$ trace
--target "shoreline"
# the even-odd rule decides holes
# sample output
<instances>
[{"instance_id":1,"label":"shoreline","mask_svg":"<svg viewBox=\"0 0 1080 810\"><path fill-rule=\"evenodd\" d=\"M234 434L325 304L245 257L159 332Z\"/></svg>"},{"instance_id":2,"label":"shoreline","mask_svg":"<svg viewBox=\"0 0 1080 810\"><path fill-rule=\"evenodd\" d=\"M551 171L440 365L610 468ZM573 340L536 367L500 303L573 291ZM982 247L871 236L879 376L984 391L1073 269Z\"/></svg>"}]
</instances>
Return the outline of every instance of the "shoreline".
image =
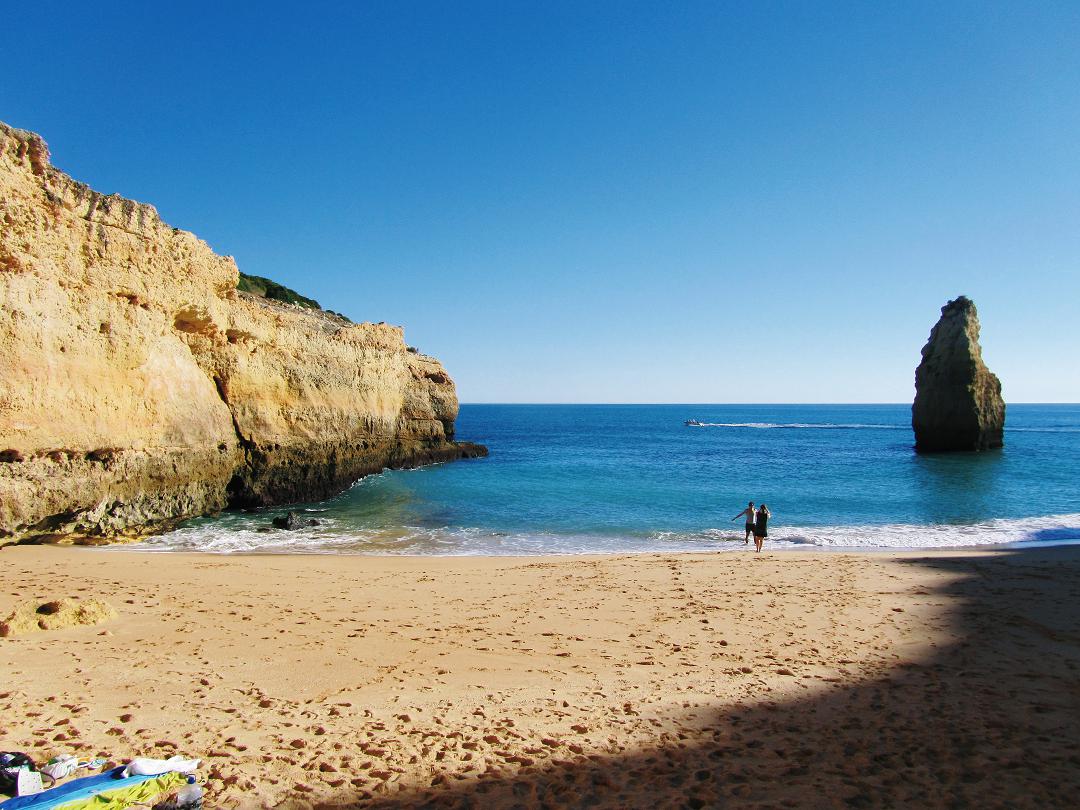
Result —
<instances>
[{"instance_id":1,"label":"shoreline","mask_svg":"<svg viewBox=\"0 0 1080 810\"><path fill-rule=\"evenodd\" d=\"M228 512L188 521L174 530L116 545L153 553L200 551L223 554L290 554L442 557L585 556L615 554L732 553L744 547L741 528L701 524L705 528L589 527L581 529L553 524L550 528L518 527L498 520L461 525L435 525L411 522L369 527L367 517L356 518L348 502L330 501L282 507ZM961 522L853 522L838 525L789 522L772 527L765 548L775 551L884 552L942 549L1009 549L1080 542L1080 512L1069 511L967 519ZM287 511L297 513L302 524L311 517L319 524L288 530L271 528L271 523ZM107 541L84 545L111 546Z\"/></svg>"},{"instance_id":2,"label":"shoreline","mask_svg":"<svg viewBox=\"0 0 1080 810\"><path fill-rule=\"evenodd\" d=\"M222 555L300 555L309 556L527 558L621 555L735 553L748 548L740 535L715 528L681 534L671 531L654 530L642 536L627 532L615 534L557 534L539 531L499 531L492 529L404 526L374 529L342 529L333 519L319 527L269 531L264 524L281 510L267 510L258 528L207 524L182 526L173 531L181 542L194 533L204 533L203 542L214 543L223 537L234 538L238 545L219 547L175 547L161 542L170 532L123 542L60 544L75 547L123 549L153 554L199 553ZM970 524L852 524L841 528L848 533L861 532L868 540L867 544L826 542L814 542L804 537L831 540L837 527L828 525L784 527L766 541L765 550L775 552L884 553L944 550L1017 550L1080 544L1080 512L1011 518L994 518ZM994 536L985 542L933 542L923 545L872 543L875 532L893 540L902 534L922 530L932 535L943 534L944 528L955 534L973 530L998 535L1030 535L1017 540ZM458 537L459 546L456 550L393 548L403 541L415 545L441 534ZM530 549L530 538L548 546ZM304 510L300 513L323 514L326 510ZM505 539L511 547L505 550L498 549ZM559 548L559 542L575 544L569 548Z\"/></svg>"},{"instance_id":3,"label":"shoreline","mask_svg":"<svg viewBox=\"0 0 1080 810\"><path fill-rule=\"evenodd\" d=\"M584 552L580 551L494 554L474 553L405 553L338 550L315 551L299 549L295 551L216 551L192 549L140 549L137 542L97 545L26 544L20 547L63 548L95 552L123 552L167 556L205 556L214 558L277 557L330 558L334 557L413 560L438 559L532 561L550 558L562 560L580 558L584 559L656 556L708 556L718 554L754 553L752 542L748 548L739 540L739 548L722 548L711 550L645 550ZM991 544L930 547L818 546L813 544L764 547L761 554L835 554L917 556L956 553L1007 552L1080 546L1080 539L1041 541L1019 541L1009 544Z\"/></svg>"},{"instance_id":4,"label":"shoreline","mask_svg":"<svg viewBox=\"0 0 1080 810\"><path fill-rule=\"evenodd\" d=\"M210 806L236 808L542 806L785 806L811 793L836 808L864 804L1063 806L1079 787L1076 681L1080 670L1080 547L1014 550L948 549L877 553L800 550L780 554L656 553L542 557L427 557L303 554L146 553L119 546L97 555L73 547L9 546L3 552L8 587L0 591L0 615L21 600L104 597L121 615L105 624L0 639L7 663L7 689L0 697L5 745L40 758L66 752L114 758L182 754L201 757ZM1015 753L1039 748L1037 760Z\"/></svg>"}]
</instances>

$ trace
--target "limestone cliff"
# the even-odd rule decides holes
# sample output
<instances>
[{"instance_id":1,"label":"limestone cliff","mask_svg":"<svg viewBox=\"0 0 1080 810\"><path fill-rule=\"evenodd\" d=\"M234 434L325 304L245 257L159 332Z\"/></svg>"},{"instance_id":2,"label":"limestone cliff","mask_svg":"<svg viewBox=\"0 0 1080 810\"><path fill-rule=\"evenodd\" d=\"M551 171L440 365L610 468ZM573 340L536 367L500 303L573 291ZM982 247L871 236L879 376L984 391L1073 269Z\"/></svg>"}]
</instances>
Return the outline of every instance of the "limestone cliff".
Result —
<instances>
[{"instance_id":1,"label":"limestone cliff","mask_svg":"<svg viewBox=\"0 0 1080 810\"><path fill-rule=\"evenodd\" d=\"M437 360L409 351L400 328L381 324L352 324L332 314L269 301L237 290L238 270L232 258L219 256L193 234L167 226L151 206L96 192L49 165L49 152L41 137L0 124L0 543L32 539L106 538L147 533L231 505L267 504L325 497L372 471L481 454L484 448L452 441L458 406L454 384Z\"/></svg>"},{"instance_id":2,"label":"limestone cliff","mask_svg":"<svg viewBox=\"0 0 1080 810\"><path fill-rule=\"evenodd\" d=\"M916 395L912 411L917 451L932 452L961 450L978 451L1002 446L1005 410L1000 381L985 365L978 340L980 327L975 305L970 299L962 296L945 304L922 352L922 360L916 371Z\"/></svg>"}]
</instances>

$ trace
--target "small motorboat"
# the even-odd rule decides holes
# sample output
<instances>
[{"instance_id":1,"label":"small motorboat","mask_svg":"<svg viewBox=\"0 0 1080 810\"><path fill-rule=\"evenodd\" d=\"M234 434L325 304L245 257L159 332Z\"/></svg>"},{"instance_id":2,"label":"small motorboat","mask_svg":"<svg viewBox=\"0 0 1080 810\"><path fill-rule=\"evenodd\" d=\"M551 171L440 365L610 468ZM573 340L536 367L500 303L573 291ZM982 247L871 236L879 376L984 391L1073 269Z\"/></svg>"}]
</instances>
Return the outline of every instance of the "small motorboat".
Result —
<instances>
[{"instance_id":1,"label":"small motorboat","mask_svg":"<svg viewBox=\"0 0 1080 810\"><path fill-rule=\"evenodd\" d=\"M704 426L704 424L698 420L694 419L690 419L685 421L685 426Z\"/></svg>"}]
</instances>

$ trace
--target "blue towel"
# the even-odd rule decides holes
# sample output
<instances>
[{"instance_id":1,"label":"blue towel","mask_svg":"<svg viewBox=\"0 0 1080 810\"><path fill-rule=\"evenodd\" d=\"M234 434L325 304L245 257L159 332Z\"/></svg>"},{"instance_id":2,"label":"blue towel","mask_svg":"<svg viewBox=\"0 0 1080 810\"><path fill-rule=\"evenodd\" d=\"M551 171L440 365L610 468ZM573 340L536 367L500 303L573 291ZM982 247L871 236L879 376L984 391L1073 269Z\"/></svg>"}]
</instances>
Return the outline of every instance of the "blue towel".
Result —
<instances>
[{"instance_id":1,"label":"blue towel","mask_svg":"<svg viewBox=\"0 0 1080 810\"><path fill-rule=\"evenodd\" d=\"M26 796L16 797L0 803L0 810L22 810L27 807L36 810L48 810L78 800L91 798L104 791L129 787L156 778L160 775L134 775L126 778L121 776L123 765L101 774L76 779L40 793Z\"/></svg>"}]
</instances>

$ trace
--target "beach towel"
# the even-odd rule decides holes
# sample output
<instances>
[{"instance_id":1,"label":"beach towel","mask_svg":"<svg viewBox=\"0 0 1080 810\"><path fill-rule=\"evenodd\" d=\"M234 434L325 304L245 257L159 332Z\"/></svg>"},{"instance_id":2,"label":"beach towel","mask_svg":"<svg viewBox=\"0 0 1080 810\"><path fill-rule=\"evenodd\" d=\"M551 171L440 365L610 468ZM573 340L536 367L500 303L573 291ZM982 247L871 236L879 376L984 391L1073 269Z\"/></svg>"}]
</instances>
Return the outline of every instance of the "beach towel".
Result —
<instances>
[{"instance_id":1,"label":"beach towel","mask_svg":"<svg viewBox=\"0 0 1080 810\"><path fill-rule=\"evenodd\" d=\"M13 798L0 803L0 810L124 810L134 804L145 803L162 793L173 789L187 782L186 776L175 772L157 775L139 775L122 777L123 767L118 767L101 774L77 779L38 794Z\"/></svg>"}]
</instances>

